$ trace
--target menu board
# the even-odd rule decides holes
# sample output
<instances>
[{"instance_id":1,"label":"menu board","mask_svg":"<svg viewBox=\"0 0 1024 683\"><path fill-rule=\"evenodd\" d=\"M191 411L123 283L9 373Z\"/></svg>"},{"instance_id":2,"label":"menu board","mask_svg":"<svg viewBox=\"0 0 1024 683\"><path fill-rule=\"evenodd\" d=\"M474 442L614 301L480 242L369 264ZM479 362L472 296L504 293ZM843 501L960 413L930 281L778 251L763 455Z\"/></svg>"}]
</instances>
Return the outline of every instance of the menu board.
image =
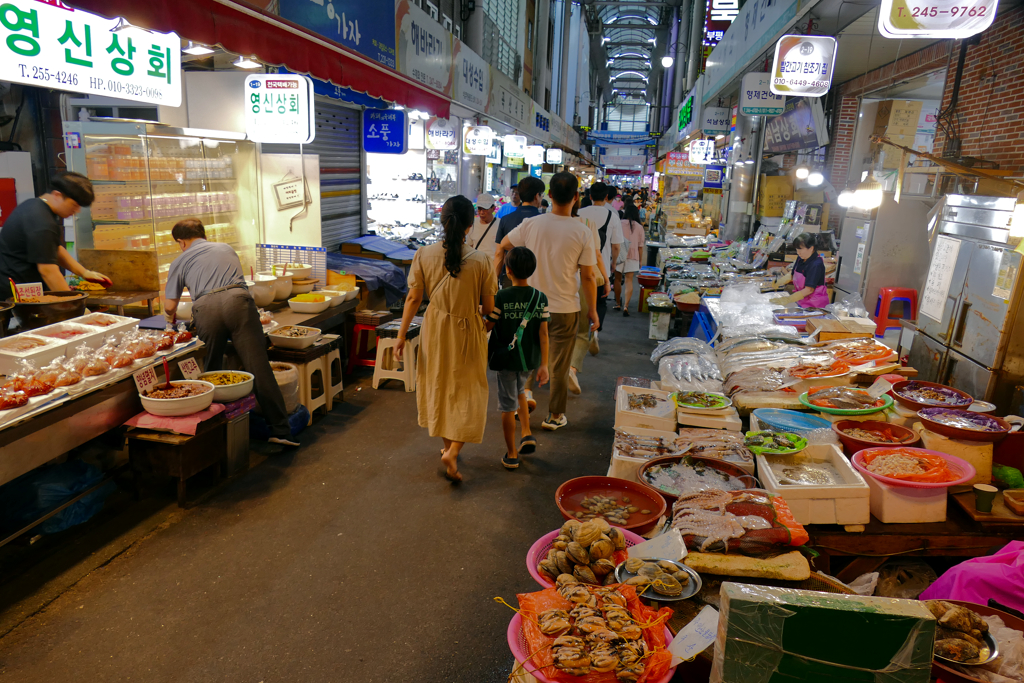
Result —
<instances>
[{"instance_id":1,"label":"menu board","mask_svg":"<svg viewBox=\"0 0 1024 683\"><path fill-rule=\"evenodd\" d=\"M960 246L960 240L940 234L937 238L920 307L920 313L938 322L942 321L943 311L950 288Z\"/></svg>"}]
</instances>

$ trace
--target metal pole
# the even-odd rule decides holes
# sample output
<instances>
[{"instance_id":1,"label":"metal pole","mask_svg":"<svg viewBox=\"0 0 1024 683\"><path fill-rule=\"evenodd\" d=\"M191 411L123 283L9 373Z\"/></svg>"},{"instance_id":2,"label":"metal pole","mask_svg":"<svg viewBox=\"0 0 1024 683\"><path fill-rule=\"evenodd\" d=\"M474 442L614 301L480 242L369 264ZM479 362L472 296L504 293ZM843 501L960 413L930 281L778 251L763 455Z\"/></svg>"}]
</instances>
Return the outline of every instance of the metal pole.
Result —
<instances>
[{"instance_id":1,"label":"metal pole","mask_svg":"<svg viewBox=\"0 0 1024 683\"><path fill-rule=\"evenodd\" d=\"M690 38L688 50L687 78L684 93L692 89L697 79L697 74L702 46L701 36L703 24L703 14L706 10L705 4L699 0L693 0L691 8L690 21Z\"/></svg>"},{"instance_id":2,"label":"metal pole","mask_svg":"<svg viewBox=\"0 0 1024 683\"><path fill-rule=\"evenodd\" d=\"M747 234L744 239L749 238L752 226L757 212L757 207L761 167L762 167L765 125L766 117L759 116L755 117L756 133L756 158L752 188L752 200L753 210L747 225Z\"/></svg>"}]
</instances>

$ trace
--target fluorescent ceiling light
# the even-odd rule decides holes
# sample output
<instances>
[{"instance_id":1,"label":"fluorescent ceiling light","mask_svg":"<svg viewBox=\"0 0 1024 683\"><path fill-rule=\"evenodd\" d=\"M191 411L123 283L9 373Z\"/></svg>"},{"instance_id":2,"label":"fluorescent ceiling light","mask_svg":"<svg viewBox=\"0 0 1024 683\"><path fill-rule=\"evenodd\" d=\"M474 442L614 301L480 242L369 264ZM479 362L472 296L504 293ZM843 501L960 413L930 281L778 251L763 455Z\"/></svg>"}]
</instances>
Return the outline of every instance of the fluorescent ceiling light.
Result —
<instances>
[{"instance_id":1,"label":"fluorescent ceiling light","mask_svg":"<svg viewBox=\"0 0 1024 683\"><path fill-rule=\"evenodd\" d=\"M186 54L198 56L203 55L212 54L214 50L204 45L189 41L187 47L181 51Z\"/></svg>"},{"instance_id":2,"label":"fluorescent ceiling light","mask_svg":"<svg viewBox=\"0 0 1024 683\"><path fill-rule=\"evenodd\" d=\"M239 55L239 57L232 63L235 67L243 69L253 69L260 68L262 65L258 61Z\"/></svg>"},{"instance_id":3,"label":"fluorescent ceiling light","mask_svg":"<svg viewBox=\"0 0 1024 683\"><path fill-rule=\"evenodd\" d=\"M624 71L611 77L611 80L614 80L618 78L627 74L633 74L638 76L646 82L648 81L648 77L644 74L640 72L631 70L629 71Z\"/></svg>"}]
</instances>

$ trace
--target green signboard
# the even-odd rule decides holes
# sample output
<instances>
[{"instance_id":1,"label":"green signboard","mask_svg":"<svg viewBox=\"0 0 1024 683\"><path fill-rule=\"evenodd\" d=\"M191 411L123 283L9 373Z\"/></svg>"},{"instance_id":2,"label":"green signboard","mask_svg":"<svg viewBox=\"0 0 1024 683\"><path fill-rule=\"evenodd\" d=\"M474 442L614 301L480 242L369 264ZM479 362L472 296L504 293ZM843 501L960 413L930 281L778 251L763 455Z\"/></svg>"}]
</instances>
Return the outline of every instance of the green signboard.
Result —
<instances>
[{"instance_id":1,"label":"green signboard","mask_svg":"<svg viewBox=\"0 0 1024 683\"><path fill-rule=\"evenodd\" d=\"M694 97L690 96L680 110L678 125L678 131L682 131L693 121L693 111Z\"/></svg>"}]
</instances>

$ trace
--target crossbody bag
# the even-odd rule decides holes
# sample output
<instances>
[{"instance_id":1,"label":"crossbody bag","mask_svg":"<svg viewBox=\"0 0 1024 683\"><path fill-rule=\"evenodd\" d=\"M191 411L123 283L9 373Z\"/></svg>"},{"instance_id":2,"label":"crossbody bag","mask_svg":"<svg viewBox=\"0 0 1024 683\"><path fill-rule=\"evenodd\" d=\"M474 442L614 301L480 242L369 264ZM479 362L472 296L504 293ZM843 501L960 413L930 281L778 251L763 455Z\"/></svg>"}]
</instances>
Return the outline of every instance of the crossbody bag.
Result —
<instances>
[{"instance_id":1,"label":"crossbody bag","mask_svg":"<svg viewBox=\"0 0 1024 683\"><path fill-rule=\"evenodd\" d=\"M508 344L504 344L497 339L497 335L492 334L490 342L489 366L493 366L497 361L502 359L507 355L517 351L523 368L528 365L522 347L521 340L529 323L536 313L540 303L540 291L534 288L526 312Z\"/></svg>"}]
</instances>

